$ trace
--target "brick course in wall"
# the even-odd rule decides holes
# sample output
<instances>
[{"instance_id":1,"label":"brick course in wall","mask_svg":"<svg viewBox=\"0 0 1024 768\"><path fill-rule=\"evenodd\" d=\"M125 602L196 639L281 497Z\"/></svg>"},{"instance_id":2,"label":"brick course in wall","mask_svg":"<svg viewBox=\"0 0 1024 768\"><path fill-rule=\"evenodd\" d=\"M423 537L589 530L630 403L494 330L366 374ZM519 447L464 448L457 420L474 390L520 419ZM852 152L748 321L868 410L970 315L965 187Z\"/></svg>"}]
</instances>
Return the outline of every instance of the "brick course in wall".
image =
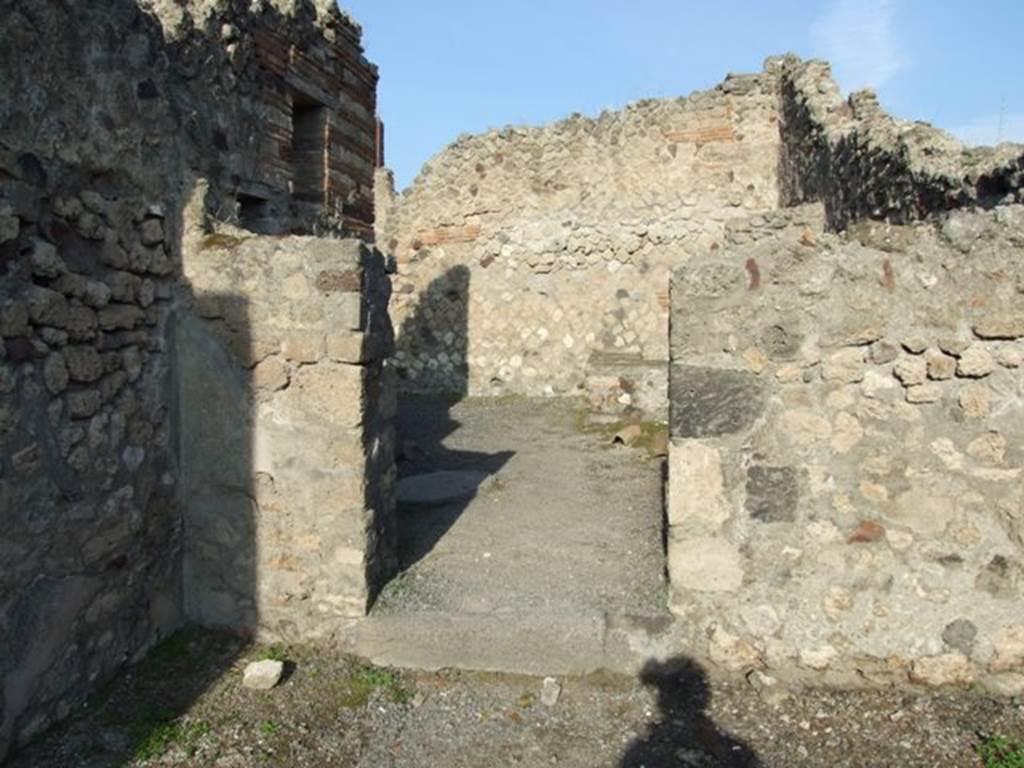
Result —
<instances>
[{"instance_id":1,"label":"brick course in wall","mask_svg":"<svg viewBox=\"0 0 1024 768\"><path fill-rule=\"evenodd\" d=\"M373 226L373 181L376 164L376 68L363 58L347 36L339 35L332 41L298 42L284 28L261 23L252 32L256 64L264 73L258 98L263 102L263 119L269 144L263 153L261 164L252 180L265 184L273 195L288 197L297 184L293 116L297 105L317 104L325 110L325 121L318 151L324 174L314 196L314 215L337 222L344 229L360 233L368 232Z\"/></svg>"}]
</instances>

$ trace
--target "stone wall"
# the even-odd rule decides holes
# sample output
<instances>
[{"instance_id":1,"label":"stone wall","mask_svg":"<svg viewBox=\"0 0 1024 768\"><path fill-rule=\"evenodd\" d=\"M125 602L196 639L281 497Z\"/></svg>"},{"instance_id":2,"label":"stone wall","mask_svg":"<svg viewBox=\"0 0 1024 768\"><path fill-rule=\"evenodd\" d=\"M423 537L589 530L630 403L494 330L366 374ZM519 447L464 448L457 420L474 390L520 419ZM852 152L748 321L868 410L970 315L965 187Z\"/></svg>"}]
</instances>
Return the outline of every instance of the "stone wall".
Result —
<instances>
[{"instance_id":1,"label":"stone wall","mask_svg":"<svg viewBox=\"0 0 1024 768\"><path fill-rule=\"evenodd\" d=\"M285 593L304 596L308 585L288 582L288 552L272 550L280 565L264 594L258 591L256 561L242 565L251 593L238 614L207 612L208 595L198 589L183 600L183 553L200 551L201 520L251 554L263 531L234 527L236 506L190 505L188 520L178 503L185 488L196 489L195 447L212 448L194 433L198 381L185 379L178 361L191 342L205 343L226 362L222 374L250 396L233 403L217 456L225 468L252 467L232 497L275 498L260 482L295 483L303 468L284 468L250 447L252 413L279 400L252 384L267 372L232 363L203 333L225 332L224 344L249 338L280 317L263 306L281 296L258 281L281 278L260 260L272 259L279 246L247 240L241 248L254 274L229 286L212 279L208 269L225 262L220 222L259 230L365 232L372 222L372 162L364 159L376 136L372 111L375 70L362 58L357 28L327 3L268 3L250 12L248 2L138 2L131 0L70 4L39 0L0 1L0 75L8 87L0 98L0 522L0 757L70 712L89 692L180 624L185 616L251 627L259 609L276 631L313 632L316 622L299 620L300 605L281 606ZM354 438L309 467L351 477L363 469L380 480L353 484L345 510L318 509L324 530L335 520L343 533L321 535L333 558L345 560L345 580L326 589L310 586L309 611L335 600L337 613L353 613L388 567L388 453L387 388L378 350L362 352L359 332L339 330L336 355L351 358L343 391L360 400L366 431L361 449ZM363 282L326 283L301 320L315 325L317 312L352 303L351 292L365 292L363 322L380 315L386 281L374 256L350 244L281 241L282 259L304 275L362 270ZM295 195L298 165L284 166L288 141L273 124L297 93L315 97L317 82L332 84L324 120L324 165L331 164L321 206ZM280 368L297 385L329 367L331 358L310 367ZM209 307L211 291L229 319L192 319L190 306ZM298 496L276 514L299 516L320 500ZM356 529L346 513L369 527L365 541L344 550ZM300 558L312 549L311 532L294 543ZM353 165L351 174L335 174L335 157ZM387 347L387 330L363 329ZM273 515L262 508L249 522L264 523ZM316 252L298 259L297 247ZM370 553L358 566L356 552Z\"/></svg>"},{"instance_id":2,"label":"stone wall","mask_svg":"<svg viewBox=\"0 0 1024 768\"><path fill-rule=\"evenodd\" d=\"M674 101L645 101L595 119L577 117L541 128L512 128L462 138L431 160L408 190L389 201L384 177L378 193L378 243L398 261L394 315L399 330L396 362L404 388L414 391L585 395L594 409L617 413L632 408L663 415L669 272L692 257L735 242L778 208L820 201L833 231L865 217L901 223L966 205L990 206L1018 194L1024 168L1021 148L966 149L950 136L926 125L906 123L885 114L869 91L843 99L826 63L788 56L769 58L761 74L730 76L716 89Z\"/></svg>"},{"instance_id":3,"label":"stone wall","mask_svg":"<svg viewBox=\"0 0 1024 768\"><path fill-rule=\"evenodd\" d=\"M140 0L161 26L176 79L165 90L149 79L136 85L143 106L169 95L180 107L199 111L188 120L209 120L211 125L191 125L199 144L217 153L193 159L224 192L216 203L218 216L262 233L347 231L369 236L373 231L374 173L379 152L376 110L377 68L362 55L360 27L339 11L335 0L265 0L260 13L250 13L251 3L238 0ZM196 79L210 75L211 61L217 70L214 81L197 88ZM227 101L211 112L212 98Z\"/></svg>"},{"instance_id":4,"label":"stone wall","mask_svg":"<svg viewBox=\"0 0 1024 768\"><path fill-rule=\"evenodd\" d=\"M340 618L364 617L375 593L396 571L394 500L394 376L384 359L391 351L391 327L387 317L388 283L381 255L357 240L249 237L239 233L204 235L188 250L183 273L191 286L176 331L181 472L178 493L185 520L184 597L187 617L204 625L255 629L272 638L305 639L337 633Z\"/></svg>"},{"instance_id":5,"label":"stone wall","mask_svg":"<svg viewBox=\"0 0 1024 768\"><path fill-rule=\"evenodd\" d=\"M404 388L416 391L543 394L579 394L593 354L612 353L644 368L663 366L667 356L668 280L670 269L722 242L728 223L773 210L778 204L778 79L775 73L731 77L714 90L671 101L648 101L593 119L575 117L545 128L511 128L463 138L431 160L409 190L394 200L377 230L378 243L396 258L398 272L392 310L398 334L396 360Z\"/></svg>"},{"instance_id":6,"label":"stone wall","mask_svg":"<svg viewBox=\"0 0 1024 768\"><path fill-rule=\"evenodd\" d=\"M863 91L844 99L826 61L801 61L792 55L770 61L780 71L783 144L780 166L780 194L784 205L814 201L824 202L831 229L840 230L853 221L866 218L904 223L935 213L972 205L988 207L1004 201L1021 201L1021 189L1024 184L1024 152L1020 146L1005 144L997 148L966 148L952 136L925 123L912 123L890 116L881 109L873 92Z\"/></svg>"},{"instance_id":7,"label":"stone wall","mask_svg":"<svg viewBox=\"0 0 1024 768\"><path fill-rule=\"evenodd\" d=\"M165 346L173 264L163 209L140 195L125 195L115 201L90 188L73 191L63 185L63 169L29 154L8 154L0 189L4 272L0 297L0 446L0 515L5 533L0 539L0 671L3 682L0 758L13 740L27 739L70 711L75 695L90 688L178 622L181 522L173 503L175 463L169 415L170 368Z\"/></svg>"},{"instance_id":8,"label":"stone wall","mask_svg":"<svg viewBox=\"0 0 1024 768\"><path fill-rule=\"evenodd\" d=\"M910 227L862 221L840 235L820 234L798 225L767 239L700 256L675 273L672 290L671 439L668 512L671 607L689 629L691 651L718 667L853 684L911 680L934 685L982 681L1000 691L1024 691L1024 628L1018 608L1024 587L1024 501L1021 446L1024 435L1024 272L1017 257L1024 242L1024 206L1008 204L987 212L961 211Z\"/></svg>"}]
</instances>

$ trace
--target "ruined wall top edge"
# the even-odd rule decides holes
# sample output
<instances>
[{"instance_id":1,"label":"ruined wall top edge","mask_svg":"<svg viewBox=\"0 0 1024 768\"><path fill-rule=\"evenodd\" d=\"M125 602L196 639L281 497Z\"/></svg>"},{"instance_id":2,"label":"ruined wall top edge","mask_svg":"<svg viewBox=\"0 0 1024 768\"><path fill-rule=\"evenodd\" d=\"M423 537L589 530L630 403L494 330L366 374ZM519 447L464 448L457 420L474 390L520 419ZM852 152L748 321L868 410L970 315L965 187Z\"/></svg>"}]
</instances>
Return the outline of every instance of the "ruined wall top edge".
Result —
<instances>
[{"instance_id":1,"label":"ruined wall top edge","mask_svg":"<svg viewBox=\"0 0 1024 768\"><path fill-rule=\"evenodd\" d=\"M891 115L882 108L875 93L867 88L844 96L833 76L829 62L818 60L803 61L791 54L774 60L781 73L782 97L790 108L786 113L790 123L783 130L789 140L804 144L800 151L813 151L815 140L833 147L833 156L845 142L864 154L883 155L898 159L913 176L953 191L962 191L961 204L977 202L981 197L999 197L1024 185L1024 145L1005 142L995 146L967 146L950 133L922 121L908 121ZM793 108L802 111L814 127L814 136L793 128Z\"/></svg>"},{"instance_id":2,"label":"ruined wall top edge","mask_svg":"<svg viewBox=\"0 0 1024 768\"><path fill-rule=\"evenodd\" d=\"M190 29L204 29L212 22L221 21L226 23L270 11L299 22L311 23L317 28L325 30L330 35L341 35L361 44L362 27L348 12L339 6L337 0L138 0L140 7L155 15L160 21L166 36L170 39L178 39L187 34Z\"/></svg>"},{"instance_id":3,"label":"ruined wall top edge","mask_svg":"<svg viewBox=\"0 0 1024 768\"><path fill-rule=\"evenodd\" d=\"M681 109L697 109L713 105L726 97L762 96L777 94L779 87L777 68L769 58L762 73L729 73L721 83L710 89L694 91L687 95L673 98L647 98L631 102L620 109L607 109L593 117L577 113L551 123L536 125L508 125L476 134L464 133L429 159L403 194L408 194L427 183L436 169L445 164L449 158L473 156L493 150L496 146L529 144L556 145L560 140L589 135L598 141L610 140L623 126L656 118L660 114L674 114Z\"/></svg>"},{"instance_id":4,"label":"ruined wall top edge","mask_svg":"<svg viewBox=\"0 0 1024 768\"><path fill-rule=\"evenodd\" d=\"M437 171L453 159L472 157L504 145L553 144L564 138L589 134L599 141L614 135L624 124L652 117L662 111L701 106L731 96L779 94L780 99L797 103L805 111L823 143L834 146L845 140L859 146L865 153L898 156L913 176L928 179L949 190L968 189L960 202L976 202L978 185L989 186L995 195L1024 186L1024 144L1003 143L995 147L968 147L951 134L926 123L903 120L884 112L873 92L865 89L846 96L834 78L828 61L804 60L792 53L767 58L761 73L730 74L716 87L674 99L645 99L634 102L619 110L606 110L595 118L576 114L557 122L539 126L508 126L478 134L464 134L434 156L426 163L404 195L410 195L427 186ZM810 138L796 131L789 139L801 144ZM783 125L784 135L792 126Z\"/></svg>"}]
</instances>

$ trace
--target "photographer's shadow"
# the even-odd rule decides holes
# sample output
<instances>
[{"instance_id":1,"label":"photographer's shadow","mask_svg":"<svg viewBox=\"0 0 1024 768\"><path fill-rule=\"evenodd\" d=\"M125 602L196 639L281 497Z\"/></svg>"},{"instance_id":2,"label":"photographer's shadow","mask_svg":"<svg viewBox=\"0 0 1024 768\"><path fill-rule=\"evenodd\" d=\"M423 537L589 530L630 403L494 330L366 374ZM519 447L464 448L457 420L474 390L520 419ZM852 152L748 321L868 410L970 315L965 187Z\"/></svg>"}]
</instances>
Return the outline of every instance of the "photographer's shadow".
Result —
<instances>
[{"instance_id":1,"label":"photographer's shadow","mask_svg":"<svg viewBox=\"0 0 1024 768\"><path fill-rule=\"evenodd\" d=\"M651 661L643 669L640 678L645 685L658 688L659 719L650 726L647 733L631 745L620 763L621 768L678 768L684 766L695 768L763 768L763 763L749 746L719 729L707 713L711 700L711 691L706 675L697 663L682 656L663 663Z\"/></svg>"}]
</instances>

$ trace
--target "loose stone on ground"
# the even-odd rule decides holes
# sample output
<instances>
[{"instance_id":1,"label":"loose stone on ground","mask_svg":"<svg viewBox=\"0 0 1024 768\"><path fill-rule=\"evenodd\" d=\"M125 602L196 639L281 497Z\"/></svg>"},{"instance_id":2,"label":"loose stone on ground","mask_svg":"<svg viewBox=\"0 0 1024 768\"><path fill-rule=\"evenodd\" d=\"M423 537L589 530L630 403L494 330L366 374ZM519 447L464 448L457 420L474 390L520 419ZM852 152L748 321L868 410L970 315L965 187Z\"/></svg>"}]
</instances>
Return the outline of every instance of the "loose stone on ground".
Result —
<instances>
[{"instance_id":1,"label":"loose stone on ground","mask_svg":"<svg viewBox=\"0 0 1024 768\"><path fill-rule=\"evenodd\" d=\"M248 665L244 671L243 682L244 687L254 690L264 691L272 689L280 682L284 671L284 662L273 660L262 660Z\"/></svg>"}]
</instances>

